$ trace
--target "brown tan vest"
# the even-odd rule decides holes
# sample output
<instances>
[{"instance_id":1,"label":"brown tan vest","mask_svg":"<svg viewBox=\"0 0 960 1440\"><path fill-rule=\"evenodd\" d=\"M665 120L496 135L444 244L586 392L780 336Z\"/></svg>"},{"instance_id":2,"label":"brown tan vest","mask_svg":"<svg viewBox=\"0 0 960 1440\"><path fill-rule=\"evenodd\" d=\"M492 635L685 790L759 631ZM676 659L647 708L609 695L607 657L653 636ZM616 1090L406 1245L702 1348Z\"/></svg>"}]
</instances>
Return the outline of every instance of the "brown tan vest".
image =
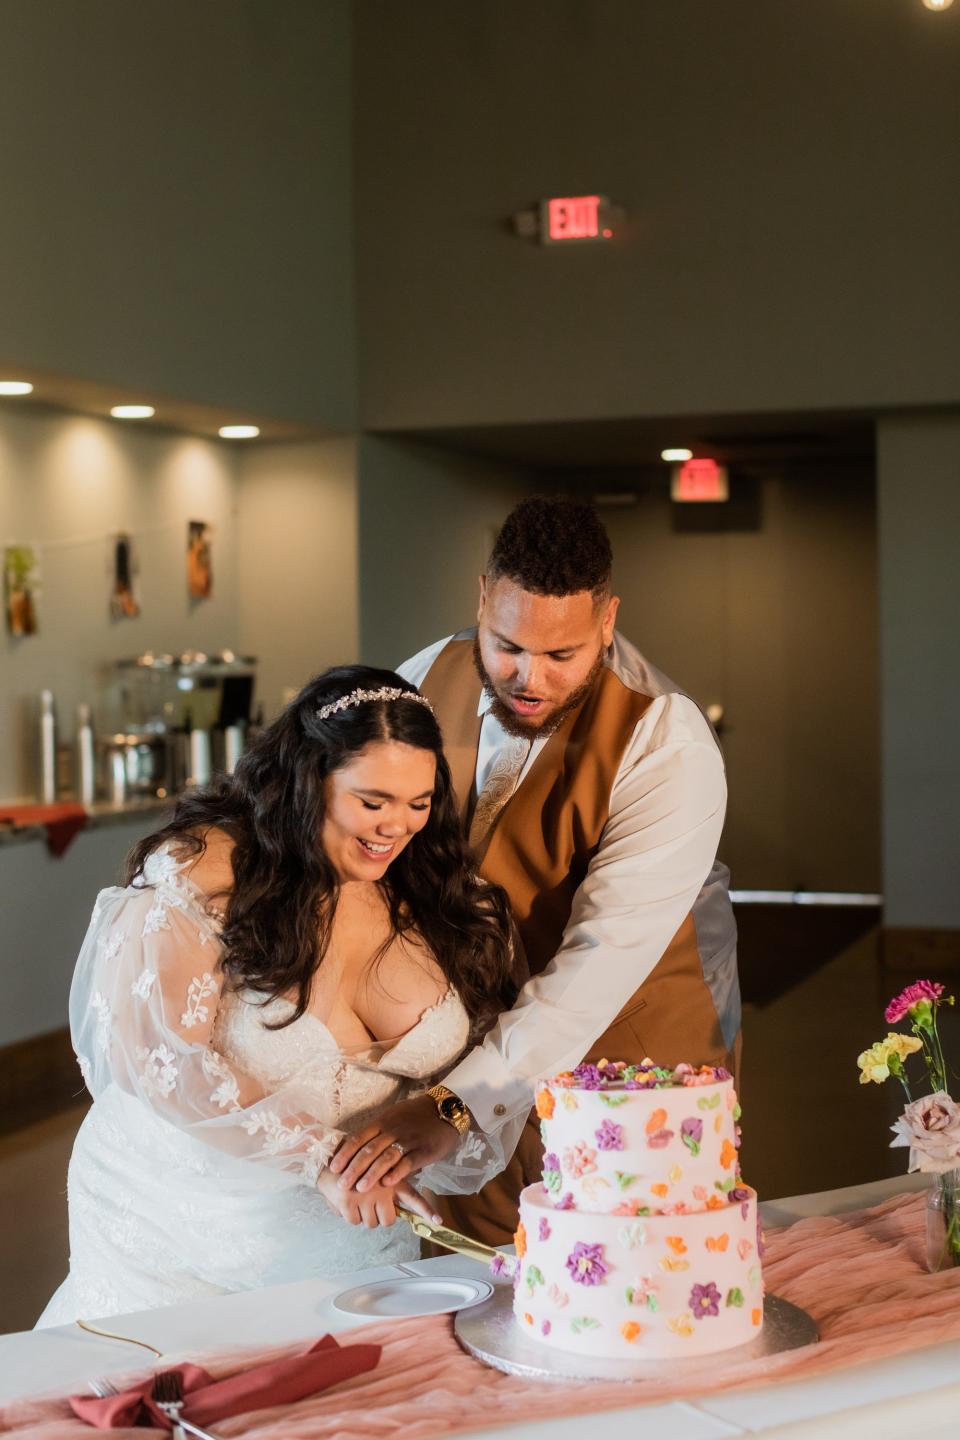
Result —
<instances>
[{"instance_id":1,"label":"brown tan vest","mask_svg":"<svg viewBox=\"0 0 960 1440\"><path fill-rule=\"evenodd\" d=\"M630 690L611 670L603 669L586 699L567 717L549 739L510 801L503 807L478 858L482 875L506 889L532 974L539 974L558 950L576 892L597 849L609 812L609 797L623 754L652 697ZM659 963L585 1058L640 1060L648 1053L661 1064L716 1062L727 1054L715 1009L704 979L692 916L686 917ZM445 751L466 829L471 808L481 720L477 712L482 687L473 662L473 633L453 638L438 655L420 688L434 706L443 732Z\"/></svg>"}]
</instances>

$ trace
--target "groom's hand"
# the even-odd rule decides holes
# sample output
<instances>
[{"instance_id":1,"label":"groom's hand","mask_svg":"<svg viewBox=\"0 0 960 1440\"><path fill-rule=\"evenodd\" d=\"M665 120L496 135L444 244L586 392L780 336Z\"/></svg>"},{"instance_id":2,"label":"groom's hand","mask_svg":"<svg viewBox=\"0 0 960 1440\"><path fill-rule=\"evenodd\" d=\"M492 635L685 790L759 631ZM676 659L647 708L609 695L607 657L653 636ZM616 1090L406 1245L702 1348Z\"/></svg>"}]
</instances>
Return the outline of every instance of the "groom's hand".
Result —
<instances>
[{"instance_id":1,"label":"groom's hand","mask_svg":"<svg viewBox=\"0 0 960 1440\"><path fill-rule=\"evenodd\" d=\"M388 1108L367 1126L344 1140L333 1157L329 1168L338 1176L341 1188L362 1193L377 1185L395 1186L413 1172L445 1158L458 1144L460 1136L453 1126L439 1116L433 1098L420 1096Z\"/></svg>"}]
</instances>

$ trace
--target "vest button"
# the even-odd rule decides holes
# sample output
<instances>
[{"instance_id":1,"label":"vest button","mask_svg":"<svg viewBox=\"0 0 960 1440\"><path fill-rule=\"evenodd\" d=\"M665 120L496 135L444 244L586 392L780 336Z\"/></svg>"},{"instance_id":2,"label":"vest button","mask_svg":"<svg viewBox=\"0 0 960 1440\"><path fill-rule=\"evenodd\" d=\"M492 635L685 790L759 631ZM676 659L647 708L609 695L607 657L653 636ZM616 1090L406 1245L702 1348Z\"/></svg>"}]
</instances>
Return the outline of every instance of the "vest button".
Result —
<instances>
[{"instance_id":1,"label":"vest button","mask_svg":"<svg viewBox=\"0 0 960 1440\"><path fill-rule=\"evenodd\" d=\"M506 1112L506 1105L499 1103L494 1106L494 1114L498 1116L503 1116Z\"/></svg>"}]
</instances>

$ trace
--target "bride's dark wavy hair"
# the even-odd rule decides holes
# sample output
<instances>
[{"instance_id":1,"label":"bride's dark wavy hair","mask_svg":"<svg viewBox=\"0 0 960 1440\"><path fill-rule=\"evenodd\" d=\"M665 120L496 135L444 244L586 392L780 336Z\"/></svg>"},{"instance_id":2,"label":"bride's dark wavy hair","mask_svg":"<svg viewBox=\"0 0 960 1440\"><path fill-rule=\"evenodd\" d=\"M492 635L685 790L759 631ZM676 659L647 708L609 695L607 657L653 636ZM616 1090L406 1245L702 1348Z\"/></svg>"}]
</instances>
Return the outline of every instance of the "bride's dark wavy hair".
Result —
<instances>
[{"instance_id":1,"label":"bride's dark wavy hair","mask_svg":"<svg viewBox=\"0 0 960 1440\"><path fill-rule=\"evenodd\" d=\"M215 826L231 837L234 884L227 901L223 932L223 967L236 982L275 996L296 994L296 1007L287 1024L302 1016L308 1004L312 980L327 952L339 889L338 876L321 846L325 810L324 781L370 745L391 739L430 752L436 758L436 780L427 824L410 840L379 881L388 904L392 935L371 960L374 964L393 938L415 931L431 951L447 981L458 993L471 1020L471 1044L480 1038L517 996L511 973L511 924L505 891L480 879L474 872L461 827L437 719L420 700L365 701L320 719L318 711L358 689L398 688L416 697L416 689L393 672L358 665L331 668L309 682L240 760L234 773L180 796L171 822L133 847L126 861L125 884L141 878L146 859L164 843L174 843L186 856L204 853L206 831Z\"/></svg>"}]
</instances>

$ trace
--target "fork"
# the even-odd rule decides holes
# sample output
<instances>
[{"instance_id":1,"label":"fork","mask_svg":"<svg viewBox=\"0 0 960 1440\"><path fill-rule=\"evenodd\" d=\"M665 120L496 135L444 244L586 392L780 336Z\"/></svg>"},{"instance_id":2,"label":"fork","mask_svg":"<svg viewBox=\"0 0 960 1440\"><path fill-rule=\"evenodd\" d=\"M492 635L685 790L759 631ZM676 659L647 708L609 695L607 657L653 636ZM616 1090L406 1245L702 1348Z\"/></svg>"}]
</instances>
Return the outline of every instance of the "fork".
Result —
<instances>
[{"instance_id":1,"label":"fork","mask_svg":"<svg viewBox=\"0 0 960 1440\"><path fill-rule=\"evenodd\" d=\"M184 1430L188 1430L201 1440L217 1440L216 1436L173 1413L184 1405L182 1386L179 1376L167 1373L156 1375L152 1389L152 1397L157 1405L173 1422L173 1440L182 1440ZM118 1393L117 1387L106 1378L98 1378L89 1382L89 1387L97 1398L107 1398ZM157 1392L161 1388L166 1388L170 1381L171 1399L161 1399Z\"/></svg>"},{"instance_id":2,"label":"fork","mask_svg":"<svg viewBox=\"0 0 960 1440\"><path fill-rule=\"evenodd\" d=\"M180 1414L185 1402L182 1381L176 1372L160 1372L155 1375L151 1393L151 1397L156 1405L172 1422L175 1440L178 1432L186 1431L202 1440L218 1440L213 1434L185 1419Z\"/></svg>"}]
</instances>

